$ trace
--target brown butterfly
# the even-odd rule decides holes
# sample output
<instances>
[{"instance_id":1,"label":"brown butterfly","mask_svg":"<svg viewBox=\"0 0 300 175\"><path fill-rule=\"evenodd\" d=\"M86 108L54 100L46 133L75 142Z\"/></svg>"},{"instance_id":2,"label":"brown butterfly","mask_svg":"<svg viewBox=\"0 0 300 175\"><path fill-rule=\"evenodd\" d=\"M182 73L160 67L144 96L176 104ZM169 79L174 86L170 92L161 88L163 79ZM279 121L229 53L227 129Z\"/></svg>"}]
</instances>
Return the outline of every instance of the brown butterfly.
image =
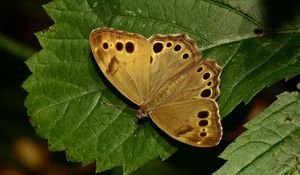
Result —
<instances>
[{"instance_id":1,"label":"brown butterfly","mask_svg":"<svg viewBox=\"0 0 300 175\"><path fill-rule=\"evenodd\" d=\"M210 147L218 144L222 136L222 126L221 126L218 106L215 100L219 95L219 89L221 69L214 60L202 59L201 55L194 41L188 38L186 34L168 35L154 35L147 39L140 35L121 31L109 28L100 28L92 31L90 35L90 43L92 51L98 65L105 76L123 95L136 104L140 106L138 117L150 116L156 125L170 136L177 140L187 144L199 147Z\"/></svg>"}]
</instances>

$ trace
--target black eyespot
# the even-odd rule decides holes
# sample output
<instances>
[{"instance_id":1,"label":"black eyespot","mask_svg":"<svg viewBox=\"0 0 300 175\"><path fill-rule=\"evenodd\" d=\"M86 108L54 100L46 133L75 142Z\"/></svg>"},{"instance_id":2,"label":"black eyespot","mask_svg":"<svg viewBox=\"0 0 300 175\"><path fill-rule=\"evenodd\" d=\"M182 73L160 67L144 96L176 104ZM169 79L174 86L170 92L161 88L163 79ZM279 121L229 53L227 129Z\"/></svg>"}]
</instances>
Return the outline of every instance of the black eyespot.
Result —
<instances>
[{"instance_id":1,"label":"black eyespot","mask_svg":"<svg viewBox=\"0 0 300 175\"><path fill-rule=\"evenodd\" d=\"M123 47L123 44L121 42L117 42L116 44L116 48L118 51L122 51Z\"/></svg>"},{"instance_id":2,"label":"black eyespot","mask_svg":"<svg viewBox=\"0 0 300 175\"><path fill-rule=\"evenodd\" d=\"M203 76L203 79L206 80L210 77L210 73L206 72Z\"/></svg>"},{"instance_id":3,"label":"black eyespot","mask_svg":"<svg viewBox=\"0 0 300 175\"><path fill-rule=\"evenodd\" d=\"M134 50L134 44L131 42L127 42L125 46L125 48L127 53L132 53Z\"/></svg>"},{"instance_id":4,"label":"black eyespot","mask_svg":"<svg viewBox=\"0 0 300 175\"><path fill-rule=\"evenodd\" d=\"M186 54L183 54L182 58L183 56L183 59L185 59L189 58L189 54L188 53L184 53Z\"/></svg>"},{"instance_id":5,"label":"black eyespot","mask_svg":"<svg viewBox=\"0 0 300 175\"><path fill-rule=\"evenodd\" d=\"M169 41L166 45L166 47L171 47L172 45L171 41L170 43Z\"/></svg>"},{"instance_id":6,"label":"black eyespot","mask_svg":"<svg viewBox=\"0 0 300 175\"><path fill-rule=\"evenodd\" d=\"M178 44L174 47L174 51L180 51L181 50L181 46Z\"/></svg>"},{"instance_id":7,"label":"black eyespot","mask_svg":"<svg viewBox=\"0 0 300 175\"><path fill-rule=\"evenodd\" d=\"M205 132L201 132L200 135L200 137L206 137L207 135L207 133Z\"/></svg>"},{"instance_id":8,"label":"black eyespot","mask_svg":"<svg viewBox=\"0 0 300 175\"><path fill-rule=\"evenodd\" d=\"M200 120L198 124L200 124L198 125L203 127L208 125L208 121L206 120Z\"/></svg>"},{"instance_id":9,"label":"black eyespot","mask_svg":"<svg viewBox=\"0 0 300 175\"><path fill-rule=\"evenodd\" d=\"M211 94L211 90L210 89L206 89L201 92L201 97L209 97Z\"/></svg>"},{"instance_id":10,"label":"black eyespot","mask_svg":"<svg viewBox=\"0 0 300 175\"><path fill-rule=\"evenodd\" d=\"M197 70L197 72L201 72L203 69L203 67L199 67Z\"/></svg>"},{"instance_id":11,"label":"black eyespot","mask_svg":"<svg viewBox=\"0 0 300 175\"><path fill-rule=\"evenodd\" d=\"M209 116L209 112L207 111L202 111L198 113L197 117L200 118L207 118Z\"/></svg>"},{"instance_id":12,"label":"black eyespot","mask_svg":"<svg viewBox=\"0 0 300 175\"><path fill-rule=\"evenodd\" d=\"M207 86L211 86L212 84L212 82L210 80L208 83L207 81Z\"/></svg>"},{"instance_id":13,"label":"black eyespot","mask_svg":"<svg viewBox=\"0 0 300 175\"><path fill-rule=\"evenodd\" d=\"M106 42L105 41L102 45L102 46L104 49L108 49L108 43Z\"/></svg>"},{"instance_id":14,"label":"black eyespot","mask_svg":"<svg viewBox=\"0 0 300 175\"><path fill-rule=\"evenodd\" d=\"M163 49L163 44L159 42L158 42L154 44L153 47L153 51L156 53L158 53L162 51Z\"/></svg>"}]
</instances>

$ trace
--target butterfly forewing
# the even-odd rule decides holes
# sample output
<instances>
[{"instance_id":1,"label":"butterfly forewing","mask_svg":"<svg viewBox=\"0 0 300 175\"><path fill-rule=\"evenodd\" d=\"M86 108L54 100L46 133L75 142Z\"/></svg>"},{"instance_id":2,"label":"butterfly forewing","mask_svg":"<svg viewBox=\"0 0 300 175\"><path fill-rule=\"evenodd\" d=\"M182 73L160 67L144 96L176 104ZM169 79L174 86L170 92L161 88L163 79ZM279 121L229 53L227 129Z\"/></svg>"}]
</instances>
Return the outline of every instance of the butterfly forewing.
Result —
<instances>
[{"instance_id":1,"label":"butterfly forewing","mask_svg":"<svg viewBox=\"0 0 300 175\"><path fill-rule=\"evenodd\" d=\"M180 34L178 35L155 35L149 38L148 40L151 46L151 53L153 60L150 66L150 96L153 97L157 95L160 91L164 89L170 82L175 80L191 68L195 63L199 62L200 54L195 44L192 40L188 39L185 34Z\"/></svg>"},{"instance_id":2,"label":"butterfly forewing","mask_svg":"<svg viewBox=\"0 0 300 175\"><path fill-rule=\"evenodd\" d=\"M139 35L120 31L114 29L106 28L100 28L92 31L90 37L90 43L94 57L101 70L108 80L124 95L133 102L140 105L145 101L144 97L148 94L149 82L149 78L150 52L150 46L147 40L143 37Z\"/></svg>"}]
</instances>

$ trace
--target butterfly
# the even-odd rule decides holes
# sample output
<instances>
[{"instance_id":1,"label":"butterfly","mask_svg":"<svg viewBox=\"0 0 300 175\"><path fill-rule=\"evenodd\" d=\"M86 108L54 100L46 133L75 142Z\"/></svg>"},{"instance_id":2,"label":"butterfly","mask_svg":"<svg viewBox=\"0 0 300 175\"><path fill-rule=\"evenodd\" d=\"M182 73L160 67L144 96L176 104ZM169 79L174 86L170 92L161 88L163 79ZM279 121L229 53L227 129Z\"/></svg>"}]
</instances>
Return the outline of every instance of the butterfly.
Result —
<instances>
[{"instance_id":1,"label":"butterfly","mask_svg":"<svg viewBox=\"0 0 300 175\"><path fill-rule=\"evenodd\" d=\"M222 69L214 60L208 59L203 59L194 41L188 37L185 33L172 35L154 35L147 39L139 34L131 33L109 28L99 28L93 30L90 35L90 46L95 59L102 72L112 85L126 97L134 103L140 106L137 116L140 118L149 116L158 127L170 136L175 139L186 144L198 147L209 147L217 145L220 141L222 137L222 126L220 121L219 110L216 100L220 93L219 89L220 77Z\"/></svg>"}]
</instances>

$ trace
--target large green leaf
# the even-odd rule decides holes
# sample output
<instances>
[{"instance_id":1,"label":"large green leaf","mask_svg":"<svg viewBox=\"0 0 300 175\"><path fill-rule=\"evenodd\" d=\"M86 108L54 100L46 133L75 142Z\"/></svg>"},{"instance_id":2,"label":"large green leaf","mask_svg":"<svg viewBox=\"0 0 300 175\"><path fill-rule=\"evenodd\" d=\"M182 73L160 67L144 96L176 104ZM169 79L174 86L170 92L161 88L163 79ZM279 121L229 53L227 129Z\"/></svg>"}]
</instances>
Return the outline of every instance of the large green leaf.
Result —
<instances>
[{"instance_id":1,"label":"large green leaf","mask_svg":"<svg viewBox=\"0 0 300 175\"><path fill-rule=\"evenodd\" d=\"M121 99L119 93L106 82L95 63L89 47L89 34L92 29L107 26L141 34L147 37L157 33L186 33L197 42L198 46L203 50L204 57L214 58L223 68L221 91L219 102L222 117L226 116L234 107L242 101L247 102L264 87L284 78L287 79L299 74L300 61L299 57L300 49L300 35L297 21L292 25L287 25L271 35L260 37L252 31L257 28L264 28L260 10L260 4L255 1L239 1L229 0L225 1L209 0L100 0L56 0L44 6L47 12L55 23L48 31L38 33L37 36L43 48L26 62L32 73L23 86L29 93L26 103L31 120L39 135L48 139L51 150L66 150L69 159L87 164L96 160L97 171L103 171L116 166L123 166L124 173L129 173L153 159L159 156L163 159L167 158L175 151L175 147L162 138L149 122L137 124L134 110Z\"/></svg>"},{"instance_id":2,"label":"large green leaf","mask_svg":"<svg viewBox=\"0 0 300 175\"><path fill-rule=\"evenodd\" d=\"M299 174L300 166L300 96L299 92L285 92L277 96L278 99L260 115L245 125L248 130L244 133L233 143L229 145L221 155L221 157L228 160L224 166L215 173L216 174L224 175L239 174L258 174Z\"/></svg>"}]
</instances>

